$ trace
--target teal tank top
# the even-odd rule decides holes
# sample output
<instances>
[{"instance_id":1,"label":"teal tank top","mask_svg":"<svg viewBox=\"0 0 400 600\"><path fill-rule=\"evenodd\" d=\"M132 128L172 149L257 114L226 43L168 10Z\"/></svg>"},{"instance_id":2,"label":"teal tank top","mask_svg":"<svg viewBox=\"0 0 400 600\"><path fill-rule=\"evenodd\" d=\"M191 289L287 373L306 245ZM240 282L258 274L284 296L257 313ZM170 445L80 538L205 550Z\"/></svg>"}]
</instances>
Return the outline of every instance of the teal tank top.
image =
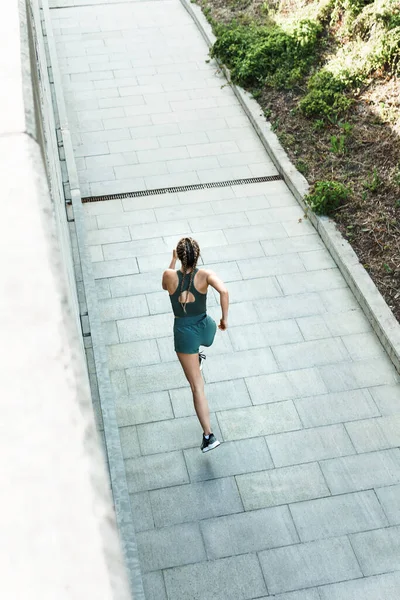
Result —
<instances>
[{"instance_id":1,"label":"teal tank top","mask_svg":"<svg viewBox=\"0 0 400 600\"><path fill-rule=\"evenodd\" d=\"M171 305L175 316L180 318L197 316L206 313L206 307L207 293L204 294L197 291L193 282L190 290L196 301L186 303L186 311L185 313L179 299L181 293L187 290L189 286L191 273L186 274L182 290L181 289L183 274L180 270L177 271L178 279L178 285L176 291L172 294L170 294ZM199 271L196 267L195 274Z\"/></svg>"}]
</instances>

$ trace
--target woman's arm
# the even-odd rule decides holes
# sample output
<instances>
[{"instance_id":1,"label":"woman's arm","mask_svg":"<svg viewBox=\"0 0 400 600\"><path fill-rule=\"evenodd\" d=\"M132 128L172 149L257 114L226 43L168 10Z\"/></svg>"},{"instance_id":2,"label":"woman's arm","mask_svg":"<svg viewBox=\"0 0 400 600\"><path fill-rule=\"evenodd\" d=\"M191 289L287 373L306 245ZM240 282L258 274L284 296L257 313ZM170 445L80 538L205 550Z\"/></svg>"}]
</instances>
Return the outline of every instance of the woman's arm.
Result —
<instances>
[{"instance_id":1,"label":"woman's arm","mask_svg":"<svg viewBox=\"0 0 400 600\"><path fill-rule=\"evenodd\" d=\"M167 270L163 272L162 283L162 287L165 291L166 290L168 289L167 280L168 274L168 270L171 269L175 270L175 267L177 259L177 254L175 249L174 248L172 258L169 266Z\"/></svg>"},{"instance_id":2,"label":"woman's arm","mask_svg":"<svg viewBox=\"0 0 400 600\"><path fill-rule=\"evenodd\" d=\"M226 330L228 326L229 295L228 291L224 283L217 276L214 272L210 271L209 270L207 278L207 283L213 287L219 292L220 296L220 303L222 312L222 316L218 327L222 330Z\"/></svg>"}]
</instances>

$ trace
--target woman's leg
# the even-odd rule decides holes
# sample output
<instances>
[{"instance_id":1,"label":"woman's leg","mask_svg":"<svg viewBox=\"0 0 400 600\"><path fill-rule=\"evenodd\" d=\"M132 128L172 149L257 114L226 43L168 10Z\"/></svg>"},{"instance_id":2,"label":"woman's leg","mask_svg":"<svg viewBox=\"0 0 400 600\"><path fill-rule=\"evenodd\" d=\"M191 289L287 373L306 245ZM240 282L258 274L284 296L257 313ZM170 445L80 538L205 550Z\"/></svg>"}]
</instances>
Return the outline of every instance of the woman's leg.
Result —
<instances>
[{"instance_id":1,"label":"woman's leg","mask_svg":"<svg viewBox=\"0 0 400 600\"><path fill-rule=\"evenodd\" d=\"M198 354L186 354L176 352L192 391L195 410L205 435L209 435L211 431L208 402L205 396L203 378L200 371Z\"/></svg>"}]
</instances>

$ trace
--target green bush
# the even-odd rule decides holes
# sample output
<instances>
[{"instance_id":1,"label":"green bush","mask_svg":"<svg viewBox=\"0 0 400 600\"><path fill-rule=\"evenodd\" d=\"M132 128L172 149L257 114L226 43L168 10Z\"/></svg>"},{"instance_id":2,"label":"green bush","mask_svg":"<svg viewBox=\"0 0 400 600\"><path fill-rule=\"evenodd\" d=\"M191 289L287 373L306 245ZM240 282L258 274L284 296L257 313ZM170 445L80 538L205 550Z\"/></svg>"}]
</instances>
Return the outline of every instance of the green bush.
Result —
<instances>
[{"instance_id":1,"label":"green bush","mask_svg":"<svg viewBox=\"0 0 400 600\"><path fill-rule=\"evenodd\" d=\"M306 75L315 59L318 40L321 30L321 26L314 22L306 20L300 22L290 31L284 31L278 25L262 26L254 24L246 26L234 22L227 26L216 26L217 40L212 49L211 55L220 59L230 68L234 82L244 86L260 86L266 83L274 87L290 87Z\"/></svg>"},{"instance_id":2,"label":"green bush","mask_svg":"<svg viewBox=\"0 0 400 600\"><path fill-rule=\"evenodd\" d=\"M348 199L350 192L344 185L339 182L331 181L320 181L315 184L313 192L306 196L305 199L307 203L314 212L319 215L331 215L340 205L340 204Z\"/></svg>"},{"instance_id":3,"label":"green bush","mask_svg":"<svg viewBox=\"0 0 400 600\"><path fill-rule=\"evenodd\" d=\"M306 117L323 117L335 121L351 107L353 100L344 95L347 85L332 73L325 70L321 70L311 77L308 83L308 92L301 100L299 104L301 110Z\"/></svg>"},{"instance_id":4,"label":"green bush","mask_svg":"<svg viewBox=\"0 0 400 600\"><path fill-rule=\"evenodd\" d=\"M399 26L386 32L386 34L381 37L370 59L370 65L372 70L384 69L393 74L400 74L400 26Z\"/></svg>"}]
</instances>

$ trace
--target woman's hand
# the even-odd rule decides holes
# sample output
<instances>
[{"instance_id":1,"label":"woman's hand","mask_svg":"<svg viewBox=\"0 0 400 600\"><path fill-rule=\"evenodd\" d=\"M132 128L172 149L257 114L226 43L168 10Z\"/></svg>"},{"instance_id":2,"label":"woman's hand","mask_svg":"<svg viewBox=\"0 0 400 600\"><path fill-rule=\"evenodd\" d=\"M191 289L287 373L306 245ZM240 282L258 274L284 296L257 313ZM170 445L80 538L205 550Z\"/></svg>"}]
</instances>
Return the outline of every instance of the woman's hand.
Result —
<instances>
[{"instance_id":1,"label":"woman's hand","mask_svg":"<svg viewBox=\"0 0 400 600\"><path fill-rule=\"evenodd\" d=\"M220 320L220 324L218 326L219 329L222 330L226 330L228 328L228 324L227 321L221 318Z\"/></svg>"},{"instance_id":2,"label":"woman's hand","mask_svg":"<svg viewBox=\"0 0 400 600\"><path fill-rule=\"evenodd\" d=\"M177 254L176 249L174 249L172 254L172 258L169 267L171 269L175 269L176 262L178 257L177 258Z\"/></svg>"}]
</instances>

